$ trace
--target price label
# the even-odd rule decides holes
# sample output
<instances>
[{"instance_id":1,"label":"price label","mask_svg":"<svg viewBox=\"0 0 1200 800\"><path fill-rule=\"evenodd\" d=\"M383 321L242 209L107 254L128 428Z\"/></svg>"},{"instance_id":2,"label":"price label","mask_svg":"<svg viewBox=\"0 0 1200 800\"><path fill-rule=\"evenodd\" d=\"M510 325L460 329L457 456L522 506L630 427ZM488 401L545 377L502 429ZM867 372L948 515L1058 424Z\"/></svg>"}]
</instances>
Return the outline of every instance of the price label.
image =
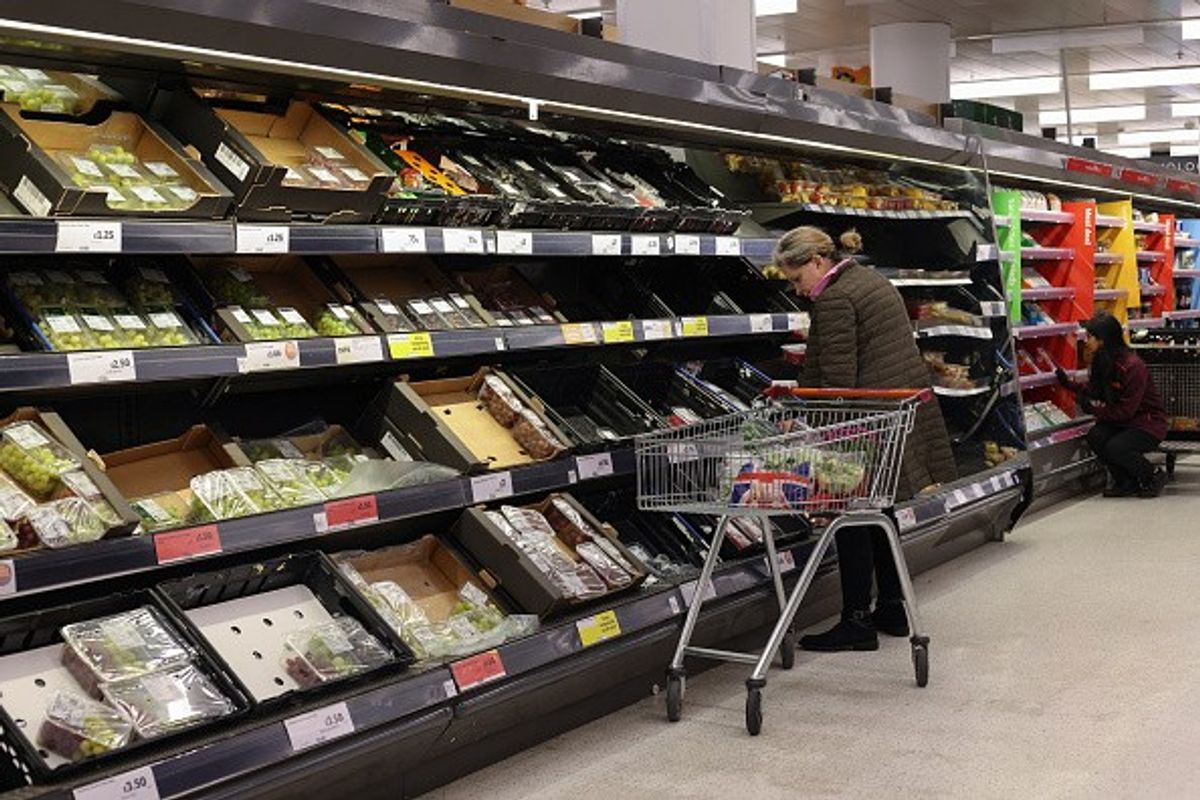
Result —
<instances>
[{"instance_id":1,"label":"price label","mask_svg":"<svg viewBox=\"0 0 1200 800\"><path fill-rule=\"evenodd\" d=\"M338 364L372 363L384 360L384 353L381 339L376 336L360 336L356 337L344 337L336 340L336 359Z\"/></svg>"},{"instance_id":2,"label":"price label","mask_svg":"<svg viewBox=\"0 0 1200 800\"><path fill-rule=\"evenodd\" d=\"M499 255L531 255L533 251L532 231L497 231L496 236L496 250Z\"/></svg>"},{"instance_id":3,"label":"price label","mask_svg":"<svg viewBox=\"0 0 1200 800\"><path fill-rule=\"evenodd\" d=\"M434 357L434 348L430 332L414 332L410 333L389 334L388 339L389 352L392 359L405 359Z\"/></svg>"},{"instance_id":4,"label":"price label","mask_svg":"<svg viewBox=\"0 0 1200 800\"><path fill-rule=\"evenodd\" d=\"M62 220L57 223L56 252L90 252L119 253L122 249L122 223L118 221L96 221Z\"/></svg>"},{"instance_id":5,"label":"price label","mask_svg":"<svg viewBox=\"0 0 1200 800\"><path fill-rule=\"evenodd\" d=\"M947 512L964 505L968 503L970 499L963 489L958 489L953 492L951 496L946 499L945 504L945 509Z\"/></svg>"},{"instance_id":6,"label":"price label","mask_svg":"<svg viewBox=\"0 0 1200 800\"><path fill-rule=\"evenodd\" d=\"M464 229L446 228L442 230L443 240L443 249L445 253L483 254L485 252L483 232L477 229Z\"/></svg>"},{"instance_id":7,"label":"price label","mask_svg":"<svg viewBox=\"0 0 1200 800\"><path fill-rule=\"evenodd\" d=\"M137 380L136 367L133 352L129 350L110 350L104 351L68 354L68 366L71 385L131 381Z\"/></svg>"},{"instance_id":8,"label":"price label","mask_svg":"<svg viewBox=\"0 0 1200 800\"><path fill-rule=\"evenodd\" d=\"M73 793L74 800L159 800L160 796L152 768L145 766L75 789Z\"/></svg>"},{"instance_id":9,"label":"price label","mask_svg":"<svg viewBox=\"0 0 1200 800\"><path fill-rule=\"evenodd\" d=\"M674 252L678 255L700 255L700 247L701 241L699 236L692 235L676 234L674 237Z\"/></svg>"},{"instance_id":10,"label":"price label","mask_svg":"<svg viewBox=\"0 0 1200 800\"><path fill-rule=\"evenodd\" d=\"M561 325L561 330L564 341L567 345L588 344L597 344L597 337L595 327L589 323L569 323Z\"/></svg>"},{"instance_id":11,"label":"price label","mask_svg":"<svg viewBox=\"0 0 1200 800\"><path fill-rule=\"evenodd\" d=\"M668 597L668 607L673 615L681 613L681 607L679 601L675 596Z\"/></svg>"},{"instance_id":12,"label":"price label","mask_svg":"<svg viewBox=\"0 0 1200 800\"><path fill-rule=\"evenodd\" d=\"M576 625L581 643L584 648L615 638L621 634L621 630L618 618L612 609L578 621Z\"/></svg>"},{"instance_id":13,"label":"price label","mask_svg":"<svg viewBox=\"0 0 1200 800\"><path fill-rule=\"evenodd\" d=\"M717 256L732 256L737 257L741 256L741 243L736 237L728 236L719 236L715 238L715 251Z\"/></svg>"},{"instance_id":14,"label":"price label","mask_svg":"<svg viewBox=\"0 0 1200 800\"><path fill-rule=\"evenodd\" d=\"M752 333L768 333L773 331L773 319L771 314L753 314L749 316L750 328Z\"/></svg>"},{"instance_id":15,"label":"price label","mask_svg":"<svg viewBox=\"0 0 1200 800\"><path fill-rule=\"evenodd\" d=\"M897 509L895 513L898 527L900 531L906 531L916 526L917 520L915 510L910 508Z\"/></svg>"},{"instance_id":16,"label":"price label","mask_svg":"<svg viewBox=\"0 0 1200 800\"><path fill-rule=\"evenodd\" d=\"M795 556L792 550L777 553L777 561L782 573L788 572L796 568Z\"/></svg>"},{"instance_id":17,"label":"price label","mask_svg":"<svg viewBox=\"0 0 1200 800\"><path fill-rule=\"evenodd\" d=\"M810 326L810 318L808 314L803 312L792 312L787 314L788 322L788 330L795 332L807 333Z\"/></svg>"},{"instance_id":18,"label":"price label","mask_svg":"<svg viewBox=\"0 0 1200 800\"><path fill-rule=\"evenodd\" d=\"M692 603L696 601L698 593L698 581L692 581L680 586L680 590L686 604L689 608ZM711 579L706 583L702 595L700 596L701 600L709 600L714 599L717 595L714 584Z\"/></svg>"},{"instance_id":19,"label":"price label","mask_svg":"<svg viewBox=\"0 0 1200 800\"><path fill-rule=\"evenodd\" d=\"M218 526L214 524L189 529L160 533L153 536L157 560L160 565L180 560L221 553L222 549Z\"/></svg>"},{"instance_id":20,"label":"price label","mask_svg":"<svg viewBox=\"0 0 1200 800\"><path fill-rule=\"evenodd\" d=\"M300 358L298 344L293 340L269 342L256 342L244 344L245 355L238 363L239 371L244 373L282 369L300 368Z\"/></svg>"},{"instance_id":21,"label":"price label","mask_svg":"<svg viewBox=\"0 0 1200 800\"><path fill-rule=\"evenodd\" d=\"M450 670L460 692L467 690L504 677L506 673L504 665L498 651L494 649L450 664Z\"/></svg>"},{"instance_id":22,"label":"price label","mask_svg":"<svg viewBox=\"0 0 1200 800\"><path fill-rule=\"evenodd\" d=\"M642 324L643 339L647 341L670 339L674 337L674 331L670 320L644 320Z\"/></svg>"},{"instance_id":23,"label":"price label","mask_svg":"<svg viewBox=\"0 0 1200 800\"><path fill-rule=\"evenodd\" d=\"M427 253L427 245L426 232L424 228L385 227L380 229L380 250L385 253Z\"/></svg>"},{"instance_id":24,"label":"price label","mask_svg":"<svg viewBox=\"0 0 1200 800\"><path fill-rule=\"evenodd\" d=\"M633 322L629 320L609 322L602 323L603 342L607 344L632 342L635 341L635 335Z\"/></svg>"},{"instance_id":25,"label":"price label","mask_svg":"<svg viewBox=\"0 0 1200 800\"><path fill-rule=\"evenodd\" d=\"M631 251L633 255L653 256L657 256L661 254L661 239L657 236L633 235L631 238Z\"/></svg>"},{"instance_id":26,"label":"price label","mask_svg":"<svg viewBox=\"0 0 1200 800\"><path fill-rule=\"evenodd\" d=\"M319 532L333 531L375 522L379 520L376 496L372 494L332 501L325 503L323 512L317 514L325 519L323 525L318 521L317 527Z\"/></svg>"},{"instance_id":27,"label":"price label","mask_svg":"<svg viewBox=\"0 0 1200 800\"><path fill-rule=\"evenodd\" d=\"M236 229L236 253L255 254L288 253L290 245L290 227L282 225L249 225L237 224Z\"/></svg>"},{"instance_id":28,"label":"price label","mask_svg":"<svg viewBox=\"0 0 1200 800\"><path fill-rule=\"evenodd\" d=\"M512 477L510 472L506 471L497 473L473 477L470 480L472 501L476 503L488 502L509 497L513 495Z\"/></svg>"},{"instance_id":29,"label":"price label","mask_svg":"<svg viewBox=\"0 0 1200 800\"><path fill-rule=\"evenodd\" d=\"M345 702L340 702L323 708L285 720L284 723L293 751L298 752L353 733L355 729L351 715Z\"/></svg>"},{"instance_id":30,"label":"price label","mask_svg":"<svg viewBox=\"0 0 1200 800\"><path fill-rule=\"evenodd\" d=\"M620 256L622 253L622 236L619 234L592 234L592 254L598 256Z\"/></svg>"},{"instance_id":31,"label":"price label","mask_svg":"<svg viewBox=\"0 0 1200 800\"><path fill-rule=\"evenodd\" d=\"M579 479L587 479L598 478L612 475L614 471L611 453L606 452L580 456L576 457L577 474Z\"/></svg>"},{"instance_id":32,"label":"price label","mask_svg":"<svg viewBox=\"0 0 1200 800\"><path fill-rule=\"evenodd\" d=\"M708 317L685 317L680 320L680 331L682 336L687 337L703 337L709 335Z\"/></svg>"}]
</instances>

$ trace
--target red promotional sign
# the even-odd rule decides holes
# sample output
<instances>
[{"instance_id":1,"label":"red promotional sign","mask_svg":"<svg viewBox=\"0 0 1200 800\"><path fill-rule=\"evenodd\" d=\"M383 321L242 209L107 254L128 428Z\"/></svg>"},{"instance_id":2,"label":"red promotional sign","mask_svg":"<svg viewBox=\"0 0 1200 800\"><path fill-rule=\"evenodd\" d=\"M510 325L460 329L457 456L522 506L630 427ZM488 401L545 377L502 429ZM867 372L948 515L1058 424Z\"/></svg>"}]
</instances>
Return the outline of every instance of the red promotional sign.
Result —
<instances>
[{"instance_id":1,"label":"red promotional sign","mask_svg":"<svg viewBox=\"0 0 1200 800\"><path fill-rule=\"evenodd\" d=\"M1191 182L1168 178L1166 182L1166 187L1169 191L1186 194L1195 195L1200 191L1200 186Z\"/></svg>"},{"instance_id":2,"label":"red promotional sign","mask_svg":"<svg viewBox=\"0 0 1200 800\"><path fill-rule=\"evenodd\" d=\"M1154 188L1157 184L1159 178L1153 174L1125 168L1121 171L1120 178L1122 182L1129 183L1148 188Z\"/></svg>"},{"instance_id":3,"label":"red promotional sign","mask_svg":"<svg viewBox=\"0 0 1200 800\"><path fill-rule=\"evenodd\" d=\"M1102 177L1111 177L1113 169L1111 165L1073 157L1065 160L1065 170L1075 172L1081 172Z\"/></svg>"},{"instance_id":4,"label":"red promotional sign","mask_svg":"<svg viewBox=\"0 0 1200 800\"><path fill-rule=\"evenodd\" d=\"M324 507L327 525L329 529L334 529L378 521L378 515L377 502L374 494L355 497L327 502Z\"/></svg>"},{"instance_id":5,"label":"red promotional sign","mask_svg":"<svg viewBox=\"0 0 1200 800\"><path fill-rule=\"evenodd\" d=\"M158 563L160 564L207 555L222 553L222 546L217 525L207 525L195 528L161 533L154 535L154 544Z\"/></svg>"},{"instance_id":6,"label":"red promotional sign","mask_svg":"<svg viewBox=\"0 0 1200 800\"><path fill-rule=\"evenodd\" d=\"M493 649L450 664L450 669L459 691L464 691L494 680L504 677L506 673L502 660L497 650Z\"/></svg>"}]
</instances>

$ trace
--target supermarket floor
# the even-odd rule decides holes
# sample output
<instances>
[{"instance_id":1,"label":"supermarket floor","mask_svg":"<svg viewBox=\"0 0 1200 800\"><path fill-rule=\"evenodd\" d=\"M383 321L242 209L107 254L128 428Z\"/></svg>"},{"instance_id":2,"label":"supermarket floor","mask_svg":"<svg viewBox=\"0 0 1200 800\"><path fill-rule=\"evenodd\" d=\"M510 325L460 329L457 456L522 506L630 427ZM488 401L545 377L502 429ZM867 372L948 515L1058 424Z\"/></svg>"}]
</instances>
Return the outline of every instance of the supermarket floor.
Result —
<instances>
[{"instance_id":1,"label":"supermarket floor","mask_svg":"<svg viewBox=\"0 0 1200 800\"><path fill-rule=\"evenodd\" d=\"M426 795L437 800L560 800L564 798L794 798L798 797L1179 798L1200 795L1200 469L1181 467L1178 479L1158 501L1086 499L1059 505L1022 524L1005 543L988 545L919 577L916 586L933 645L930 687L914 688L906 641L889 640L877 654L800 654L792 672L772 671L764 698L764 732L753 740L743 729L745 668L735 664L708 671L689 680L684 721L668 725L660 694Z\"/></svg>"}]
</instances>

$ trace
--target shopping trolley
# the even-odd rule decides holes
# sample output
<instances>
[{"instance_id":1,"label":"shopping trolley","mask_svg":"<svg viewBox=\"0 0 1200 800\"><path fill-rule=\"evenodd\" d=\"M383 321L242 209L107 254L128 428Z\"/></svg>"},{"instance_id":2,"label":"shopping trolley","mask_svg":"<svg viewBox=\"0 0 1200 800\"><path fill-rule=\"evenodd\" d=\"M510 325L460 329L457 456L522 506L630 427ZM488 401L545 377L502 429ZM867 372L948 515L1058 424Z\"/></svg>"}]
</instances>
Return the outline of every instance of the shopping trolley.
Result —
<instances>
[{"instance_id":1,"label":"shopping trolley","mask_svg":"<svg viewBox=\"0 0 1200 800\"><path fill-rule=\"evenodd\" d=\"M927 685L929 638L922 635L913 590L894 522L885 512L893 505L904 447L919 404L929 398L929 391L805 389L777 387L768 391L775 404L679 428L642 435L635 439L638 503L642 510L720 515L720 520L700 574L667 675L667 719L676 721L681 717L686 678L683 658L691 656L755 665L747 682L746 727L752 736L760 733L762 722L762 695L769 666L779 652L784 669L793 667L796 647L793 619L836 532L848 526L877 526L886 532L899 575L911 631L912 658L918 687ZM691 646L690 642L731 518L748 517L759 521L780 616L761 653L750 653ZM832 518L822 531L790 595L786 596L769 518L783 515Z\"/></svg>"},{"instance_id":2,"label":"shopping trolley","mask_svg":"<svg viewBox=\"0 0 1200 800\"><path fill-rule=\"evenodd\" d=\"M1146 364L1151 377L1163 400L1171 424L1166 439L1160 443L1159 450L1165 454L1167 475L1173 478L1178 456L1200 453L1200 335L1196 330L1152 331L1135 344L1135 349Z\"/></svg>"}]
</instances>

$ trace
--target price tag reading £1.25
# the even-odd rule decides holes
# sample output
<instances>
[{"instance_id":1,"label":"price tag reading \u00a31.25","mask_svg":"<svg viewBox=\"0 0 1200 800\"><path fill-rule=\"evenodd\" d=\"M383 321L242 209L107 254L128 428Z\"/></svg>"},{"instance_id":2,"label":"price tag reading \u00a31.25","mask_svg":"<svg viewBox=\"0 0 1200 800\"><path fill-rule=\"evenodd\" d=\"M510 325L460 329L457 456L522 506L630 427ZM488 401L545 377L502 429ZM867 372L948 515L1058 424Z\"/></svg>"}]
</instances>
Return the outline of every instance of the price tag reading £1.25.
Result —
<instances>
[{"instance_id":1,"label":"price tag reading \u00a31.25","mask_svg":"<svg viewBox=\"0 0 1200 800\"><path fill-rule=\"evenodd\" d=\"M288 253L290 246L290 227L283 225L251 225L237 224L236 229L236 252L241 253L257 254L278 253Z\"/></svg>"}]
</instances>

